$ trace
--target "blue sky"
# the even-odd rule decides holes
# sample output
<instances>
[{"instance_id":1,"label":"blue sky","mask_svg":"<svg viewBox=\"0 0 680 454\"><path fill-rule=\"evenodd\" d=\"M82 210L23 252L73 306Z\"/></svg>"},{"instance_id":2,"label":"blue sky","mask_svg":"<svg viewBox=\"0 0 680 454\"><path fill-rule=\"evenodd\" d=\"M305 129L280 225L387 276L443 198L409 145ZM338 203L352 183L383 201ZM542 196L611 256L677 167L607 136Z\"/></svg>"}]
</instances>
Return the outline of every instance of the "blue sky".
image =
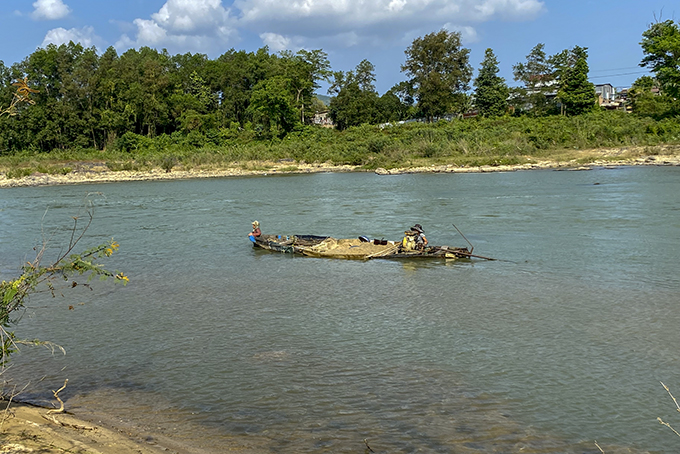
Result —
<instances>
[{"instance_id":1,"label":"blue sky","mask_svg":"<svg viewBox=\"0 0 680 454\"><path fill-rule=\"evenodd\" d=\"M470 59L476 73L486 48L493 48L500 64L501 74L511 86L517 85L512 76L512 65L522 61L537 43L544 43L548 55L576 45L588 47L591 82L626 87L647 71L637 66L643 56L640 46L641 34L655 18L676 19L680 16L680 3L651 0L259 0L1 0L0 5L0 59L8 66L23 59L39 47L75 40L88 47L94 45L101 52L112 45L121 53L132 47L148 46L167 50L171 53L200 52L214 58L231 48L253 51L267 44L273 53L280 50L321 49L327 52L333 70L351 70L364 58L375 64L378 90L381 94L406 77L399 70L404 61L404 51L414 38L443 28L461 32L464 46L472 50Z\"/></svg>"}]
</instances>

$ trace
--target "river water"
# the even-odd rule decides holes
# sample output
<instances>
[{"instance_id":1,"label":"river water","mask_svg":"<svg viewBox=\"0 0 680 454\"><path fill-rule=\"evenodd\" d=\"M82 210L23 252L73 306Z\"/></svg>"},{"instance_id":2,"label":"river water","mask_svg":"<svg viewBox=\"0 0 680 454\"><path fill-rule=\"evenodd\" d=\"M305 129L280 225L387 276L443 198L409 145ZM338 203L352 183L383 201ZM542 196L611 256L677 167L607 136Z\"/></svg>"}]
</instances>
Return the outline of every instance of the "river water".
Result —
<instances>
[{"instance_id":1,"label":"river water","mask_svg":"<svg viewBox=\"0 0 680 454\"><path fill-rule=\"evenodd\" d=\"M63 291L64 296L36 295L16 331L20 337L47 339L66 348L67 355L23 346L5 377L18 386L31 381L24 398L46 402L67 377L69 384L62 394L68 408L81 416L112 422L155 443L168 438L207 452L241 451L289 453L365 452L365 439L374 452L524 452L528 453L599 452L594 440L608 453L675 452L680 439L656 421L657 416L680 428L680 418L661 381L680 397L680 167L626 167L577 172L537 171L507 173L379 176L365 173L322 174L3 189L0 193L0 276L8 279L46 235L55 250L67 244L71 222L88 195L95 205L94 221L82 244L91 246L113 236L122 246L106 265L131 277L127 288L103 281ZM503 260L447 262L350 261L293 257L253 249L246 236L256 218L265 233L306 234L397 239L414 223L421 223L431 244L467 246L452 224L461 229L478 254Z\"/></svg>"}]
</instances>

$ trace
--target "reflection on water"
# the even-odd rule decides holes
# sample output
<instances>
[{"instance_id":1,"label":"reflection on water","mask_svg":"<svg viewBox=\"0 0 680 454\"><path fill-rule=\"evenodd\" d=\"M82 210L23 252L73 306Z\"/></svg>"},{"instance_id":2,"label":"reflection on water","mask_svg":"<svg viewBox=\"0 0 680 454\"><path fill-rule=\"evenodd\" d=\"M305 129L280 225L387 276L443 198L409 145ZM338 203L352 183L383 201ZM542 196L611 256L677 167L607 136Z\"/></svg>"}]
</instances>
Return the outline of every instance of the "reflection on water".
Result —
<instances>
[{"instance_id":1,"label":"reflection on water","mask_svg":"<svg viewBox=\"0 0 680 454\"><path fill-rule=\"evenodd\" d=\"M678 443L655 422L657 416L673 420L673 406L658 381L680 386L678 363L677 258L680 251L680 179L676 168L626 168L613 171L571 172L533 172L483 175L408 175L387 177L365 174L325 174L294 177L139 183L3 190L0 194L0 274L9 276L40 236L40 219L48 206L47 222L66 224L85 192L102 191L106 197L98 202L92 242L113 237L122 245L110 264L132 278L128 288L98 282L93 291L78 288L63 299L34 298L17 334L51 340L68 348L67 356L52 356L45 351L23 350L11 372L17 382L45 375L26 392L27 398L44 402L68 377L67 406L81 416L110 422L164 446L185 442L213 453L233 449L255 452L365 452L364 438L375 452L598 452L594 439L608 452L670 452ZM455 223L481 254L501 261L350 261L294 257L253 249L246 236L253 218L261 222L263 231L398 239L411 224L422 223L431 244L468 245L450 224Z\"/></svg>"}]
</instances>

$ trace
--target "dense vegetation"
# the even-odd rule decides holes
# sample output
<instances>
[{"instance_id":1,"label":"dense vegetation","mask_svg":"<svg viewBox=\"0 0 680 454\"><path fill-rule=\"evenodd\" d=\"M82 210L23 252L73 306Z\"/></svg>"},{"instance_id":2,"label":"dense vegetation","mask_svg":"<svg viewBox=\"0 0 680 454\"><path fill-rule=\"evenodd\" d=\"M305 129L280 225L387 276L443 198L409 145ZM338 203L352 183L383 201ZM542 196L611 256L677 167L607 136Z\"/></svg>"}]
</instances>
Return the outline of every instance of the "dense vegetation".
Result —
<instances>
[{"instance_id":1,"label":"dense vegetation","mask_svg":"<svg viewBox=\"0 0 680 454\"><path fill-rule=\"evenodd\" d=\"M298 161L361 165L368 167L413 165L424 160L463 165L523 162L565 150L633 145L645 146L680 142L678 83L680 71L680 26L672 21L653 24L643 35L644 66L650 66L656 77L639 78L629 95L635 114L599 110L588 74L587 49L577 46L548 57L542 43L533 48L524 62L513 65L514 77L522 86L510 89L498 75L498 61L490 48L473 82L468 49L462 48L459 34L442 30L416 39L406 50L402 70L408 78L380 96L375 89L374 66L365 59L352 72L333 71L323 50L272 53L266 48L253 52L231 50L213 60L202 54L170 55L150 48L132 49L120 55L111 47L99 56L96 50L72 43L38 49L23 61L7 67L0 61L0 163L15 177L35 170L68 173L70 160L104 161L111 170L161 168L209 168L229 166L236 162L289 159ZM313 114L327 109L337 129L326 129L312 124ZM314 96L323 80L330 81L331 106L326 107ZM475 108L479 117L462 119L462 114ZM394 123L409 118L424 118L426 122Z\"/></svg>"},{"instance_id":2,"label":"dense vegetation","mask_svg":"<svg viewBox=\"0 0 680 454\"><path fill-rule=\"evenodd\" d=\"M127 133L120 139L118 148L101 151L92 149L57 151L50 153L24 152L0 158L0 167L7 167L8 176L20 177L36 171L47 173L67 172L71 170L69 161L102 161L112 170L147 170L153 168L215 169L238 165L250 170L267 169L252 161L274 161L285 160L358 165L370 169L381 167L389 168L427 164L482 165L517 164L558 157L579 157L587 161L589 157L580 151L594 148L631 146L644 147L680 142L680 122L673 119L656 120L646 117L639 117L621 112L594 112L582 116L518 117L477 118L431 123L412 122L396 127L360 126L341 131L309 126L293 132L282 138L260 139L253 130L226 129L218 135L210 137L201 134L148 137ZM650 150L640 150L652 155L657 152ZM295 163L291 161L290 170L295 170Z\"/></svg>"}]
</instances>

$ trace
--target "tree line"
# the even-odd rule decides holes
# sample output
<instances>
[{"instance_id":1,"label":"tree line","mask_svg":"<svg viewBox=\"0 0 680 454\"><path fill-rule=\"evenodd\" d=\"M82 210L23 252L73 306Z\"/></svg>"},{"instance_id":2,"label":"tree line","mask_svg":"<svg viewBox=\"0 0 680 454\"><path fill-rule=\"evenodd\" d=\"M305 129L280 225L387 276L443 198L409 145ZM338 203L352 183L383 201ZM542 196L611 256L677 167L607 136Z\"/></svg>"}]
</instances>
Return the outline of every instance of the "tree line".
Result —
<instances>
[{"instance_id":1,"label":"tree line","mask_svg":"<svg viewBox=\"0 0 680 454\"><path fill-rule=\"evenodd\" d=\"M460 33L441 30L415 39L405 51L405 63L400 67L406 78L381 95L375 90L375 66L365 59L353 71L332 71L327 55L322 49L272 54L266 46L254 52L230 50L213 60L202 54L170 54L150 48L131 49L119 55L113 47L99 55L96 49L74 43L40 48L20 62L8 67L0 61L0 106L9 106L0 117L0 154L9 154L23 150L48 151L59 149L133 149L141 139L165 136L172 141L182 140L199 147L211 142L217 145L243 131L262 139L280 138L309 126L315 113L326 109L338 129L417 118L433 121L448 115L459 115L475 109L480 116L525 115L537 117L560 114L573 117L598 109L593 84L588 81L587 48L578 46L547 56L544 44L535 45L524 61L513 66L513 77L521 86L511 88L498 74L500 65L492 49L487 49L474 81L469 49L462 47ZM631 91L632 102L639 113L660 118L677 115L680 80L680 24L670 21L653 23L645 33L641 43L645 57L640 65L649 67L656 76L639 78ZM327 109L316 96L323 80L329 83L330 104ZM24 81L23 95L17 99L17 81Z\"/></svg>"}]
</instances>

